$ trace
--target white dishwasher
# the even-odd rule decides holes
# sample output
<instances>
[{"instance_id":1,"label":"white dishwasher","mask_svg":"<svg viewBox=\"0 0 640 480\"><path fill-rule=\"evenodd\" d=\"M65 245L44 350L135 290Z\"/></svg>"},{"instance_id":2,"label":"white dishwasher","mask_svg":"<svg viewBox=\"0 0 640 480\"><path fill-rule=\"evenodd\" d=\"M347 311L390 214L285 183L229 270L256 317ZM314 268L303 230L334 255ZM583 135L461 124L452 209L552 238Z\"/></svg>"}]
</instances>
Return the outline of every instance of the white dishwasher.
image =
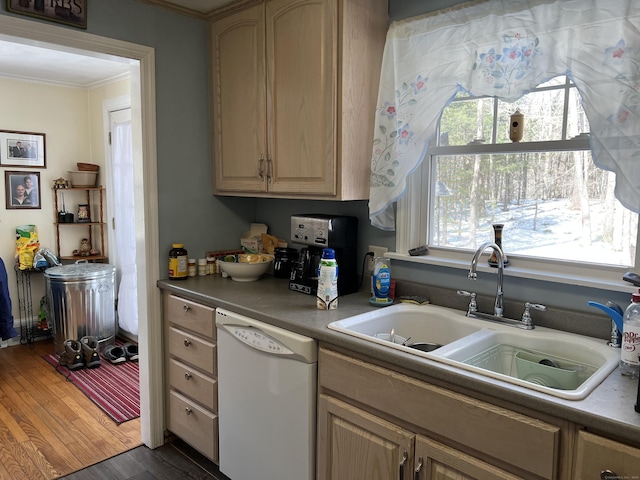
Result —
<instances>
[{"instance_id":1,"label":"white dishwasher","mask_svg":"<svg viewBox=\"0 0 640 480\"><path fill-rule=\"evenodd\" d=\"M263 479L268 480L313 480L315 476L315 453L317 370L317 345L316 340L219 308L216 312L218 363L219 464L221 472L233 480Z\"/></svg>"}]
</instances>

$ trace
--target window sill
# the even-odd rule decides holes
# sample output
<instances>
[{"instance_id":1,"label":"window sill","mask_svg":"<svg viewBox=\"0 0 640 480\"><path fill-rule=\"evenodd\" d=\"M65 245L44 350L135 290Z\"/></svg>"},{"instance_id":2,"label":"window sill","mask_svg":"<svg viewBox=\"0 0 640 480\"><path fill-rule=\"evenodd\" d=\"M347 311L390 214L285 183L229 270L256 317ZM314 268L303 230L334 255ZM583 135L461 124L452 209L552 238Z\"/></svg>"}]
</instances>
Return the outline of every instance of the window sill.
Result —
<instances>
[{"instance_id":1,"label":"window sill","mask_svg":"<svg viewBox=\"0 0 640 480\"><path fill-rule=\"evenodd\" d=\"M506 277L515 277L552 283L593 288L609 291L633 293L637 293L638 288L629 283L622 280L623 274L629 270L622 267L596 266L586 264L565 266L559 268L557 262L553 262L536 259L510 257L510 265L503 270ZM468 270L473 253L472 252L465 256L447 251L431 250L427 256L413 256L396 252L386 252L385 257L398 261L408 262L416 264L433 265L464 270ZM478 271L495 271L495 269L486 265L486 259L490 253L486 253L478 265ZM552 264L555 272L549 268Z\"/></svg>"}]
</instances>

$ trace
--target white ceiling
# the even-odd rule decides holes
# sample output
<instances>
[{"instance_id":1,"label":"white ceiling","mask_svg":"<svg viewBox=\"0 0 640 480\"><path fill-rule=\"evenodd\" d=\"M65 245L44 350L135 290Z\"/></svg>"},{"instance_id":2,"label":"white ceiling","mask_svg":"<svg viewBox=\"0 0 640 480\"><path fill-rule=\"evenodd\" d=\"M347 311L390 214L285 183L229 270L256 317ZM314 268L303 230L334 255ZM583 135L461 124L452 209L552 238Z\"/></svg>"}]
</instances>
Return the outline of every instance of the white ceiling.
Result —
<instances>
[{"instance_id":1,"label":"white ceiling","mask_svg":"<svg viewBox=\"0 0 640 480\"><path fill-rule=\"evenodd\" d=\"M129 74L130 63L123 59L102 58L48 48L41 45L31 45L22 43L9 37L5 37L0 34L0 76L5 77L56 84L79 88L89 88L113 80L124 77ZM213 10L240 0L142 0L147 3L163 8L167 8L187 14L203 18Z\"/></svg>"}]
</instances>

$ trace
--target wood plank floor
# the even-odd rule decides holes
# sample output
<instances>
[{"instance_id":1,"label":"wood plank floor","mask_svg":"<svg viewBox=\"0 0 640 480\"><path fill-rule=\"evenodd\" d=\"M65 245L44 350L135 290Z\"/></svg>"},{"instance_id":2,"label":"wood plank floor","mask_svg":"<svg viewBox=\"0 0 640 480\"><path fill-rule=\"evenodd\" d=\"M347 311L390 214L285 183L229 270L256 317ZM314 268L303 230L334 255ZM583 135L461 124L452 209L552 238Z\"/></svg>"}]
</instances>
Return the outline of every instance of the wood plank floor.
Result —
<instances>
[{"instance_id":1,"label":"wood plank floor","mask_svg":"<svg viewBox=\"0 0 640 480\"><path fill-rule=\"evenodd\" d=\"M28 345L12 346L0 350L0 479L23 480L53 479L66 475L120 454L141 445L140 420L136 419L118 426L90 400L45 361L41 356L54 350L51 340Z\"/></svg>"},{"instance_id":2,"label":"wood plank floor","mask_svg":"<svg viewBox=\"0 0 640 480\"><path fill-rule=\"evenodd\" d=\"M220 473L216 465L183 442L176 438L172 438L168 443L156 449L151 450L145 446L141 446L82 470L64 477L61 480L171 480L230 480Z\"/></svg>"}]
</instances>

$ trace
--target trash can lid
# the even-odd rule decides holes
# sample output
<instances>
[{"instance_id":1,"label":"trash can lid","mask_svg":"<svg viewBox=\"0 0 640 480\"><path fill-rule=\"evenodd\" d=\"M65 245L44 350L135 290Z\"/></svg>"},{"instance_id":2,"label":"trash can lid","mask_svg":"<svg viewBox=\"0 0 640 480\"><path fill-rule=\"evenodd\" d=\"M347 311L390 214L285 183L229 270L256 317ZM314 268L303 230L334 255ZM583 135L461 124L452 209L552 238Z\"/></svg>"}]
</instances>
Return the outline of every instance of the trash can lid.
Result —
<instances>
[{"instance_id":1,"label":"trash can lid","mask_svg":"<svg viewBox=\"0 0 640 480\"><path fill-rule=\"evenodd\" d=\"M102 264L81 262L73 264L52 267L45 270L44 275L52 279L60 279L69 280L78 279L83 280L104 277L115 273L115 266L108 264Z\"/></svg>"}]
</instances>

